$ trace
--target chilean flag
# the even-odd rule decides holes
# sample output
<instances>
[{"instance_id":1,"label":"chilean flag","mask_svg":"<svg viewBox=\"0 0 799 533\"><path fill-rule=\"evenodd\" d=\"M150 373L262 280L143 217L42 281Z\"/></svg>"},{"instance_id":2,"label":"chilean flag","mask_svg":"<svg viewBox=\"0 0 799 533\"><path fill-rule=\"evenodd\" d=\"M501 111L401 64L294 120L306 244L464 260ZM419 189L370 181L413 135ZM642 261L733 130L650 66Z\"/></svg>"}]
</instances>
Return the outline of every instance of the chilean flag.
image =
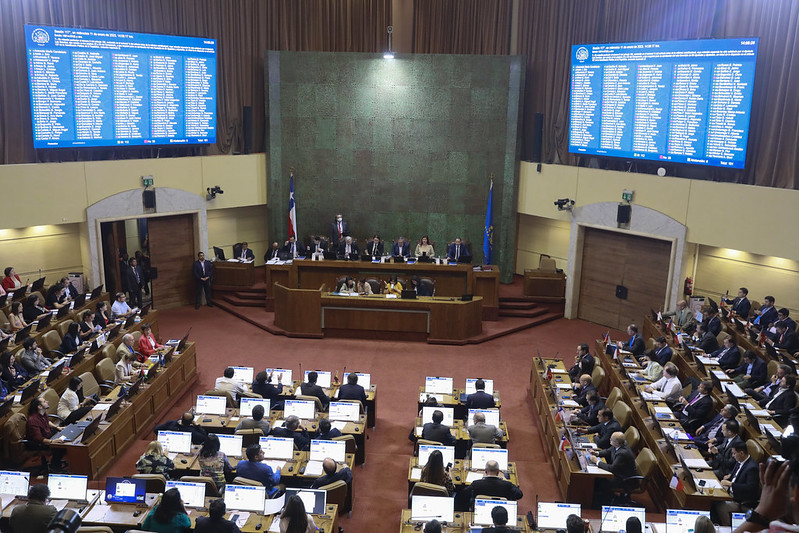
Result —
<instances>
[{"instance_id":1,"label":"chilean flag","mask_svg":"<svg viewBox=\"0 0 799 533\"><path fill-rule=\"evenodd\" d=\"M296 209L295 199L294 195L293 176L293 172L291 172L290 177L290 191L289 198L288 221L288 232L287 239L293 236L297 239L298 232L297 232Z\"/></svg>"}]
</instances>

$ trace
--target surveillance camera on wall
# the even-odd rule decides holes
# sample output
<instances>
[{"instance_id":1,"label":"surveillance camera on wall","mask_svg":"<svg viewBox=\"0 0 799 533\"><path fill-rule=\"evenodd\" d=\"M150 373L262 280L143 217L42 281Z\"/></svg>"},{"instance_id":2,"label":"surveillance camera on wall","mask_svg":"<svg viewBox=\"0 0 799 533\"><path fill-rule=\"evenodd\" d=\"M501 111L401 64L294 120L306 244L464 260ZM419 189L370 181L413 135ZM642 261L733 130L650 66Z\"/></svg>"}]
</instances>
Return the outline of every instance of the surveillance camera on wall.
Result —
<instances>
[{"instance_id":1,"label":"surveillance camera on wall","mask_svg":"<svg viewBox=\"0 0 799 533\"><path fill-rule=\"evenodd\" d=\"M207 188L207 200L215 199L217 194L224 194L224 192L221 188L221 187L217 185L217 186Z\"/></svg>"},{"instance_id":2,"label":"surveillance camera on wall","mask_svg":"<svg viewBox=\"0 0 799 533\"><path fill-rule=\"evenodd\" d=\"M553 203L558 209L560 211L566 210L571 211L572 207L575 205L575 201L568 198L561 198L563 199L558 199Z\"/></svg>"}]
</instances>

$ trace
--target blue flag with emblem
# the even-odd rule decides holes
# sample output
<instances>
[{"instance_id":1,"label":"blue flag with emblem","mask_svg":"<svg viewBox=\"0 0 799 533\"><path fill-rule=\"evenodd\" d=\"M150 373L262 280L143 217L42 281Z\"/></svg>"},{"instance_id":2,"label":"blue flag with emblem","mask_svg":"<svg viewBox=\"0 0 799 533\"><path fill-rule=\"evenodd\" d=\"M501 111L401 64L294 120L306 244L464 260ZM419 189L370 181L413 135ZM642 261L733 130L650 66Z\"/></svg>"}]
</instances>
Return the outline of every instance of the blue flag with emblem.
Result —
<instances>
[{"instance_id":1,"label":"blue flag with emblem","mask_svg":"<svg viewBox=\"0 0 799 533\"><path fill-rule=\"evenodd\" d=\"M484 256L484 263L488 265L492 263L493 239L493 233L494 229L492 221L492 208L493 186L493 177L492 177L489 190L485 223L483 248Z\"/></svg>"}]
</instances>

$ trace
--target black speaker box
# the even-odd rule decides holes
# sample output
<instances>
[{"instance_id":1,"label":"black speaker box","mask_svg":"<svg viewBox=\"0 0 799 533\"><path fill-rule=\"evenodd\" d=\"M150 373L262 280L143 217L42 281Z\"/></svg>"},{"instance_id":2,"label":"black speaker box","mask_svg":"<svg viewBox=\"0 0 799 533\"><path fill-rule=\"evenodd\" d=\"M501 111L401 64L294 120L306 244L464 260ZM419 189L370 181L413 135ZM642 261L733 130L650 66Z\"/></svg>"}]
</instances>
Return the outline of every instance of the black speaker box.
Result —
<instances>
[{"instance_id":1,"label":"black speaker box","mask_svg":"<svg viewBox=\"0 0 799 533\"><path fill-rule=\"evenodd\" d=\"M617 223L622 224L629 224L631 219L631 205L619 205L617 212Z\"/></svg>"},{"instance_id":2,"label":"black speaker box","mask_svg":"<svg viewBox=\"0 0 799 533\"><path fill-rule=\"evenodd\" d=\"M155 190L145 189L142 193L142 197L143 207L146 209L156 209L156 199Z\"/></svg>"},{"instance_id":3,"label":"black speaker box","mask_svg":"<svg viewBox=\"0 0 799 533\"><path fill-rule=\"evenodd\" d=\"M243 138L244 144L242 153L247 154L251 154L253 147L253 121L252 106L243 106L242 118Z\"/></svg>"}]
</instances>

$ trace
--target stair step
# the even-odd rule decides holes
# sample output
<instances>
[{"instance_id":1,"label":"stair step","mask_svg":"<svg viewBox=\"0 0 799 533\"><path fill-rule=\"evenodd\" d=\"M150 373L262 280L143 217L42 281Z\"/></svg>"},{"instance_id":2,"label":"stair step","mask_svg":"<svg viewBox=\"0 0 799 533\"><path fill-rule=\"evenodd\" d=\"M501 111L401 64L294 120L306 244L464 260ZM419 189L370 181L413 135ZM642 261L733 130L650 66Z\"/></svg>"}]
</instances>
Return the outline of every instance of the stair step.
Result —
<instances>
[{"instance_id":1,"label":"stair step","mask_svg":"<svg viewBox=\"0 0 799 533\"><path fill-rule=\"evenodd\" d=\"M542 308L538 308L529 310L517 309L506 309L500 308L499 312L499 316L506 317L535 318L546 314L550 311L546 308Z\"/></svg>"},{"instance_id":2,"label":"stair step","mask_svg":"<svg viewBox=\"0 0 799 533\"><path fill-rule=\"evenodd\" d=\"M231 305L237 307L257 307L261 308L265 307L265 299L263 298L257 300L249 299L242 299L238 298L234 295L225 293L221 294L217 293L216 300L220 300L226 302Z\"/></svg>"},{"instance_id":3,"label":"stair step","mask_svg":"<svg viewBox=\"0 0 799 533\"><path fill-rule=\"evenodd\" d=\"M529 310L538 307L538 304L535 302L502 302L502 300L499 304L499 309L518 310Z\"/></svg>"},{"instance_id":4,"label":"stair step","mask_svg":"<svg viewBox=\"0 0 799 533\"><path fill-rule=\"evenodd\" d=\"M261 302L265 301L266 295L266 291L256 292L245 292L237 291L232 293L232 295L239 299L244 300L257 300Z\"/></svg>"}]
</instances>

